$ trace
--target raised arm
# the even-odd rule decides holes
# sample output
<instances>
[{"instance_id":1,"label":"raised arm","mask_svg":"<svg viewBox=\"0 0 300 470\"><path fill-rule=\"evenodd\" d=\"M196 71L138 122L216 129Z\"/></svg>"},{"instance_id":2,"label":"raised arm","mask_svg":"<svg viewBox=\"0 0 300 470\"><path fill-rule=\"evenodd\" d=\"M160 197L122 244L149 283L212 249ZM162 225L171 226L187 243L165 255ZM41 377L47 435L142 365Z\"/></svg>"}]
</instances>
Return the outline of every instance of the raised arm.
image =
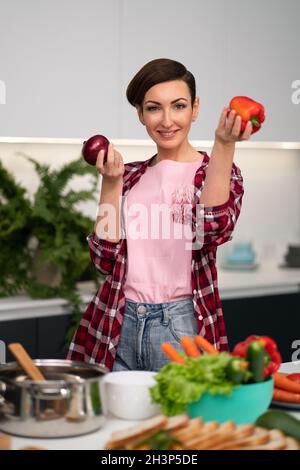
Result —
<instances>
[{"instance_id":1,"label":"raised arm","mask_svg":"<svg viewBox=\"0 0 300 470\"><path fill-rule=\"evenodd\" d=\"M98 215L94 227L94 231L99 238L105 240L117 243L120 239L120 197L122 196L123 178L125 168L122 156L119 152L115 150L112 143L110 143L108 148L107 161L104 165L104 154L102 150L98 155L96 166L98 171L102 176L102 184L99 205Z\"/></svg>"},{"instance_id":2,"label":"raised arm","mask_svg":"<svg viewBox=\"0 0 300 470\"><path fill-rule=\"evenodd\" d=\"M120 153L114 149L113 144L109 143L107 161L104 165L104 153L100 152L98 156L96 166L98 171L102 176L102 184L98 212L93 232L87 238L89 246L91 259L97 270L104 274L111 274L113 270L119 249L120 231L120 197L122 196L123 182L123 177L125 169L122 157Z\"/></svg>"},{"instance_id":3,"label":"raised arm","mask_svg":"<svg viewBox=\"0 0 300 470\"><path fill-rule=\"evenodd\" d=\"M235 147L235 142L249 139L252 129L252 125L249 120L243 134L240 135L241 122L241 118L236 115L235 111L231 111L227 119L228 108L224 108L219 121L218 127L215 133L215 140L207 170L206 177L202 193L200 199L200 203L204 205L204 247L208 248L220 245L231 239L231 236L240 213L242 198L244 192L243 185L243 179L240 170L233 162Z\"/></svg>"},{"instance_id":4,"label":"raised arm","mask_svg":"<svg viewBox=\"0 0 300 470\"><path fill-rule=\"evenodd\" d=\"M201 195L200 202L205 207L212 207L221 205L227 202L229 198L232 167L236 142L249 139L252 129L252 125L249 120L243 134L240 136L241 122L241 117L236 115L236 111L231 111L228 117L226 118L229 108L225 107L222 113L215 134L215 142L211 154L203 190Z\"/></svg>"}]
</instances>

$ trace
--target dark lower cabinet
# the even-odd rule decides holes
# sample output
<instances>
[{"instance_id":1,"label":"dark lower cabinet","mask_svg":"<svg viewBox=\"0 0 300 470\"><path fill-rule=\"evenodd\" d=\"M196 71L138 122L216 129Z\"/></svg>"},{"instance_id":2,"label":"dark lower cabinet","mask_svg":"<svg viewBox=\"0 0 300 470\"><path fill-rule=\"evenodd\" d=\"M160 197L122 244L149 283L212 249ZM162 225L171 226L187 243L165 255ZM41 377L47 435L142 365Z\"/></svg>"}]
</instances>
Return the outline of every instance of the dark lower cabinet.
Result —
<instances>
[{"instance_id":1,"label":"dark lower cabinet","mask_svg":"<svg viewBox=\"0 0 300 470\"><path fill-rule=\"evenodd\" d=\"M270 336L276 341L283 358L283 362L287 362L300 359L300 293L298 294L290 294L260 297L229 300L222 301L222 305L226 326L230 349L231 350L237 342L241 341L248 336L253 334Z\"/></svg>"},{"instance_id":2,"label":"dark lower cabinet","mask_svg":"<svg viewBox=\"0 0 300 470\"><path fill-rule=\"evenodd\" d=\"M6 363L14 360L7 348L7 344L17 342L22 344L27 351L30 356L34 358L38 357L37 354L37 344L36 340L37 334L37 323L36 319L26 319L22 320L2 321L0 323L0 339L5 343L6 347Z\"/></svg>"},{"instance_id":3,"label":"dark lower cabinet","mask_svg":"<svg viewBox=\"0 0 300 470\"><path fill-rule=\"evenodd\" d=\"M283 358L283 362L288 362L292 360L300 360L300 293L298 294L291 294L228 300L223 300L222 305L227 331L230 349L238 342L253 334L271 336L277 343ZM17 320L0 322L0 339L7 344L11 342L20 342L33 358L48 359L64 359L67 352L66 335L71 315L63 315L31 319ZM13 360L9 352L7 352L6 362Z\"/></svg>"},{"instance_id":4,"label":"dark lower cabinet","mask_svg":"<svg viewBox=\"0 0 300 470\"><path fill-rule=\"evenodd\" d=\"M45 359L64 359L67 351L66 339L66 335L70 319L70 315L64 315L62 316L41 317L35 319L13 320L0 322L0 339L5 342L6 346L12 342L18 342L22 344L32 358ZM14 360L11 354L6 347L6 363Z\"/></svg>"},{"instance_id":5,"label":"dark lower cabinet","mask_svg":"<svg viewBox=\"0 0 300 470\"><path fill-rule=\"evenodd\" d=\"M37 320L37 345L38 357L42 359L64 359L67 351L66 336L70 319L70 315L65 315L61 316L56 316L41 318Z\"/></svg>"}]
</instances>

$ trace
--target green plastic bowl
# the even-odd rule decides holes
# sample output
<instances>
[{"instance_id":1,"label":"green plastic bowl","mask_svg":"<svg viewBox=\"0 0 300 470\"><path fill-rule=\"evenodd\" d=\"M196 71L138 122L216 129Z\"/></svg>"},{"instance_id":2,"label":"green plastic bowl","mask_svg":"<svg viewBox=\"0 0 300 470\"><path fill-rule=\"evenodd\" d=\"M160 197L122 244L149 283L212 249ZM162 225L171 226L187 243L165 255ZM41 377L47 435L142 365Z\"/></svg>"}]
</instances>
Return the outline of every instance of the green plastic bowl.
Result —
<instances>
[{"instance_id":1,"label":"green plastic bowl","mask_svg":"<svg viewBox=\"0 0 300 470\"><path fill-rule=\"evenodd\" d=\"M201 399L188 405L187 413L190 418L201 417L203 421L212 421L223 422L231 420L237 424L254 423L259 416L266 411L271 403L274 384L272 376L271 378L263 382L251 384L244 384L234 389L231 396L217 395L212 395L206 392L202 395Z\"/></svg>"}]
</instances>

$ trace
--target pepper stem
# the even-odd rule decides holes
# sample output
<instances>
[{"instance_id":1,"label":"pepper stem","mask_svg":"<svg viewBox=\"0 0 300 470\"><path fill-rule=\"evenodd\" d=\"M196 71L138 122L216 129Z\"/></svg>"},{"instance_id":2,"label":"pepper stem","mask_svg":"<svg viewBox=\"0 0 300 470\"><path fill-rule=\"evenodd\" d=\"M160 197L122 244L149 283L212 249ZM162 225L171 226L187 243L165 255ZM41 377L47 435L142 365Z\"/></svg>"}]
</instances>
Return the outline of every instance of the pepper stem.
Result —
<instances>
[{"instance_id":1,"label":"pepper stem","mask_svg":"<svg viewBox=\"0 0 300 470\"><path fill-rule=\"evenodd\" d=\"M258 127L259 125L259 121L257 117L253 117L252 119L251 117L251 122L253 126Z\"/></svg>"}]
</instances>

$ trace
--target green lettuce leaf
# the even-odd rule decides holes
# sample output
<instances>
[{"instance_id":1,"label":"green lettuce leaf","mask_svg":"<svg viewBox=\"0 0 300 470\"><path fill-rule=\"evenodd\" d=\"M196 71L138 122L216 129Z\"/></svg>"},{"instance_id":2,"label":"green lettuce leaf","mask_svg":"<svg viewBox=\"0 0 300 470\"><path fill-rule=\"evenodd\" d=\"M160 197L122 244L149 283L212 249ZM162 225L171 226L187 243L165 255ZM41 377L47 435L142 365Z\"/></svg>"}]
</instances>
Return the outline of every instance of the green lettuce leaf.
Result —
<instances>
[{"instance_id":1,"label":"green lettuce leaf","mask_svg":"<svg viewBox=\"0 0 300 470\"><path fill-rule=\"evenodd\" d=\"M155 377L157 384L149 390L153 401L159 404L164 414L171 416L184 413L188 404L199 400L205 392L213 394L230 395L233 389L236 385L227 378L225 370L232 356L225 352L216 355L204 354L197 358L193 358L185 357L186 364L182 365L174 362L171 362L162 368Z\"/></svg>"}]
</instances>

